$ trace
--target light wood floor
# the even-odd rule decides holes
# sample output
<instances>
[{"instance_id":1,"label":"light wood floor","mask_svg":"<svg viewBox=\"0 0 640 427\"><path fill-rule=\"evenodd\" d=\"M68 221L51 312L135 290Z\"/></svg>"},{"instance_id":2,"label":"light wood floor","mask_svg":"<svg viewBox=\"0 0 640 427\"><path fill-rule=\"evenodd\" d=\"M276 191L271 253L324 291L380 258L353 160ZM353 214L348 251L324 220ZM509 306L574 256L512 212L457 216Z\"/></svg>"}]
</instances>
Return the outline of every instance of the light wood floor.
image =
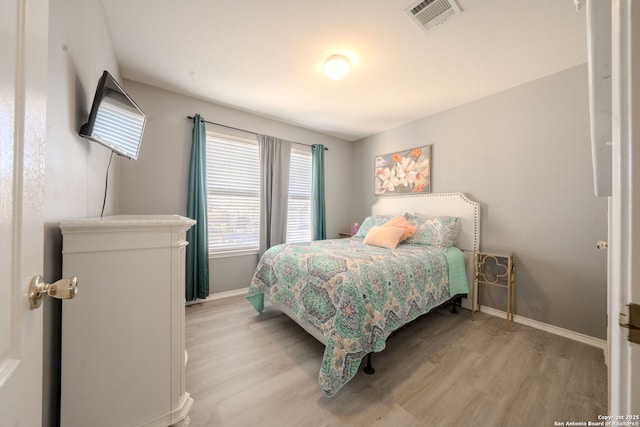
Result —
<instances>
[{"instance_id":1,"label":"light wood floor","mask_svg":"<svg viewBox=\"0 0 640 427\"><path fill-rule=\"evenodd\" d=\"M504 320L482 313L477 314L475 322L470 320L470 312L463 309L454 315L445 308L428 314L390 337L385 350L374 355L375 375L367 375L360 371L334 398L324 398L318 385L317 378L324 347L287 317L268 306L260 316L242 296L187 307L187 390L195 400L190 413L190 427L217 426L421 426L553 426L555 421L596 421L598 414L607 414L607 382L602 350L518 324L509 332L504 331Z\"/></svg>"}]
</instances>

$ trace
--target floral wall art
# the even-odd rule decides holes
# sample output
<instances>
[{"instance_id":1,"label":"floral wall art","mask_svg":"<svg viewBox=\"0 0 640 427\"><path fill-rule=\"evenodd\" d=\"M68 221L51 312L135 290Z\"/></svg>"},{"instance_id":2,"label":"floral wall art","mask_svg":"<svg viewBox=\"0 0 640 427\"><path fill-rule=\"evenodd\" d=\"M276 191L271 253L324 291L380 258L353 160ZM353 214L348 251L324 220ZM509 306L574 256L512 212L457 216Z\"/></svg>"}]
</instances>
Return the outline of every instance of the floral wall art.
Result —
<instances>
[{"instance_id":1,"label":"floral wall art","mask_svg":"<svg viewBox=\"0 0 640 427\"><path fill-rule=\"evenodd\" d=\"M414 193L431 193L431 155L432 145L419 147L408 150L375 157L375 195L392 195Z\"/></svg>"}]
</instances>

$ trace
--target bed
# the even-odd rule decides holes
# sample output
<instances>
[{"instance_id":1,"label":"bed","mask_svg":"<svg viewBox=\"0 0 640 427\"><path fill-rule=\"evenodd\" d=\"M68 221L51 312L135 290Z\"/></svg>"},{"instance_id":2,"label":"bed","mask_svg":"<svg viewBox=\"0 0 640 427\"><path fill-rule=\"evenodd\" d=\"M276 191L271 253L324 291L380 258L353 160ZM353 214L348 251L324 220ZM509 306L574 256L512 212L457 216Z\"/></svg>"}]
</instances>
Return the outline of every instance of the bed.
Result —
<instances>
[{"instance_id":1,"label":"bed","mask_svg":"<svg viewBox=\"0 0 640 427\"><path fill-rule=\"evenodd\" d=\"M263 312L265 299L289 317L326 346L319 374L319 384L325 396L333 396L356 374L364 357L385 348L386 338L394 331L457 296L467 296L470 290L473 254L479 247L480 206L461 193L441 193L379 198L372 207L372 215L365 220L356 235L349 239L333 239L300 244L288 244L272 247L261 256L246 297L258 312ZM382 229L389 220L401 216L422 230L394 248L370 244L374 229ZM450 226L456 233L455 245L432 243L434 235L443 236L439 231L433 232L433 223L439 227ZM465 299L462 305L470 309L471 305ZM429 244L424 244L424 235L429 236ZM427 231L425 221L430 224Z\"/></svg>"}]
</instances>

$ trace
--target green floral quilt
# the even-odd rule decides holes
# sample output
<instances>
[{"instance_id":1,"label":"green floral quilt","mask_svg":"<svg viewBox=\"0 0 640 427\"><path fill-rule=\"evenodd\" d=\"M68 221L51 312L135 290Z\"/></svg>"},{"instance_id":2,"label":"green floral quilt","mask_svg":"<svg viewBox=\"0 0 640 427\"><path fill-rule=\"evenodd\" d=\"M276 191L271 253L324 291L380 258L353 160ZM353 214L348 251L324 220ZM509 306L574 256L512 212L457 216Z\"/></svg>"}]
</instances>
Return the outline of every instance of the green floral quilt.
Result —
<instances>
[{"instance_id":1,"label":"green floral quilt","mask_svg":"<svg viewBox=\"0 0 640 427\"><path fill-rule=\"evenodd\" d=\"M370 352L379 352L385 348L385 341L390 333L457 294L467 293L468 289L462 252L455 248L445 249L422 245L402 244L393 250L367 245L359 238L317 241L301 244L289 244L272 247L261 258L251 282L247 298L259 313L264 310L264 293L268 294L270 299L291 309L300 321L313 325L326 337L327 343L319 375L319 384L325 395L332 396L357 373L362 358Z\"/></svg>"}]
</instances>

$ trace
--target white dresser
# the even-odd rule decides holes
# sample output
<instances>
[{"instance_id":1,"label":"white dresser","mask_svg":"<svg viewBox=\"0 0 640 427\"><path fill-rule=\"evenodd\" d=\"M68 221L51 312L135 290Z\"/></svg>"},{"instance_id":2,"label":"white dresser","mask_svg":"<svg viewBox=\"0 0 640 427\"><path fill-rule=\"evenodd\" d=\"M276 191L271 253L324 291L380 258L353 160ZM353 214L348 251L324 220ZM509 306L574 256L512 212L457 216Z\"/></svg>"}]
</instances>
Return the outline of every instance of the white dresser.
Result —
<instances>
[{"instance_id":1,"label":"white dresser","mask_svg":"<svg viewBox=\"0 0 640 427\"><path fill-rule=\"evenodd\" d=\"M63 236L63 275L78 277L78 295L62 308L61 427L138 427L165 426L188 421L187 415L194 401L185 390L185 265L186 231L195 224L194 220L178 216L114 216L101 218L64 221L60 225Z\"/></svg>"}]
</instances>

